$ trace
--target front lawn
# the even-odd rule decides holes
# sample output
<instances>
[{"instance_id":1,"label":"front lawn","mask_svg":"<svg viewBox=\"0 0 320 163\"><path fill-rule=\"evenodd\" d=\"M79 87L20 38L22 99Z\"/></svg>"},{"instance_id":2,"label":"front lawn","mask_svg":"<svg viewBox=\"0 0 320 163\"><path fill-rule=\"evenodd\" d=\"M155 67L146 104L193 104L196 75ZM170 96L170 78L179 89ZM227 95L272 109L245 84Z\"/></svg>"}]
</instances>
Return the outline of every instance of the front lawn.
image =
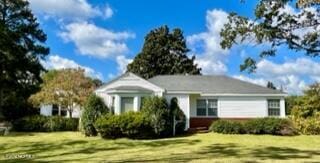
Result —
<instances>
[{"instance_id":1,"label":"front lawn","mask_svg":"<svg viewBox=\"0 0 320 163\"><path fill-rule=\"evenodd\" d=\"M152 162L166 162L170 161L175 162L182 162L191 161L196 162L219 161L246 162L251 161L256 162L276 160L293 162L320 161L320 136L304 136L286 137L263 135L265 136L249 135L224 135L211 133L194 135L182 137L154 140L130 140L126 139L108 140L104 140L99 137L87 138L82 135L78 132L58 132L54 133L16 133L8 136L0 137L0 161L6 160L14 162L18 161L7 157L23 157L27 154L32 157L25 160L40 161L81 161L86 162L90 161L123 162L139 162L143 161Z\"/></svg>"}]
</instances>

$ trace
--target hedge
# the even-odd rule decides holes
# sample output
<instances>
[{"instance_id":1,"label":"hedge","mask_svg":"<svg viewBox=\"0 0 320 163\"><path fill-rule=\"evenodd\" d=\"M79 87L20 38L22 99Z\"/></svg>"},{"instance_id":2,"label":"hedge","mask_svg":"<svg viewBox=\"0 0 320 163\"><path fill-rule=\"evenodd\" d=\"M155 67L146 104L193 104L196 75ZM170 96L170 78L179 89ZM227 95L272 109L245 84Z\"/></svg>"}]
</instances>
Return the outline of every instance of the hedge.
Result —
<instances>
[{"instance_id":1,"label":"hedge","mask_svg":"<svg viewBox=\"0 0 320 163\"><path fill-rule=\"evenodd\" d=\"M13 122L13 128L15 131L34 132L44 132L63 131L74 131L78 130L78 125L79 121L78 118L68 118L57 116L49 116L36 115L32 116L24 117Z\"/></svg>"},{"instance_id":2,"label":"hedge","mask_svg":"<svg viewBox=\"0 0 320 163\"><path fill-rule=\"evenodd\" d=\"M85 103L84 107L82 111L81 118L81 128L83 133L87 136L96 136L97 134L97 132L94 126L94 124L97 118L101 116L110 112L109 109L105 104L102 99L94 94L91 94L87 99Z\"/></svg>"},{"instance_id":3,"label":"hedge","mask_svg":"<svg viewBox=\"0 0 320 163\"><path fill-rule=\"evenodd\" d=\"M155 136L151 123L149 120L143 113L139 112L129 112L119 115L106 115L101 117L97 119L95 123L95 127L100 135L104 138L113 138L111 139L125 137L138 139L145 138L151 138Z\"/></svg>"},{"instance_id":4,"label":"hedge","mask_svg":"<svg viewBox=\"0 0 320 163\"><path fill-rule=\"evenodd\" d=\"M212 124L209 129L210 130L214 132L226 134L241 134L246 133L244 127L242 123L234 121L220 120L217 121L213 123Z\"/></svg>"},{"instance_id":5,"label":"hedge","mask_svg":"<svg viewBox=\"0 0 320 163\"><path fill-rule=\"evenodd\" d=\"M278 118L258 118L250 120L243 122L238 122L223 120L219 120L215 122L211 123L210 130L217 133L230 134L260 134L281 135L293 135L297 134L290 120L286 119Z\"/></svg>"}]
</instances>

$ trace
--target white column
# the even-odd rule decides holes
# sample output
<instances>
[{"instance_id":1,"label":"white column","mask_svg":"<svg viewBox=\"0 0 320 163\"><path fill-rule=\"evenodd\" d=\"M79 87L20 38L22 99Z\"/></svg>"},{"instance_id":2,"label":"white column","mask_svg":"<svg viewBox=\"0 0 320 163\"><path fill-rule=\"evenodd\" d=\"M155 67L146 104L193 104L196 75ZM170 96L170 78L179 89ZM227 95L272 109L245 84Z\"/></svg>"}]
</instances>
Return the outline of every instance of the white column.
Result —
<instances>
[{"instance_id":1,"label":"white column","mask_svg":"<svg viewBox=\"0 0 320 163\"><path fill-rule=\"evenodd\" d=\"M187 108L188 106L187 110L187 114L185 115L186 117L186 123L185 130L189 129L190 127L190 108L191 110L190 103L190 95L187 95Z\"/></svg>"},{"instance_id":2,"label":"white column","mask_svg":"<svg viewBox=\"0 0 320 163\"><path fill-rule=\"evenodd\" d=\"M116 115L119 115L121 112L121 97L119 95L115 95L114 111Z\"/></svg>"},{"instance_id":3,"label":"white column","mask_svg":"<svg viewBox=\"0 0 320 163\"><path fill-rule=\"evenodd\" d=\"M285 112L285 99L283 96L280 100L280 117L286 117Z\"/></svg>"},{"instance_id":4,"label":"white column","mask_svg":"<svg viewBox=\"0 0 320 163\"><path fill-rule=\"evenodd\" d=\"M135 96L134 99L133 104L134 104L133 108L134 106L133 110L136 112L139 111L139 98L140 100L139 96Z\"/></svg>"}]
</instances>

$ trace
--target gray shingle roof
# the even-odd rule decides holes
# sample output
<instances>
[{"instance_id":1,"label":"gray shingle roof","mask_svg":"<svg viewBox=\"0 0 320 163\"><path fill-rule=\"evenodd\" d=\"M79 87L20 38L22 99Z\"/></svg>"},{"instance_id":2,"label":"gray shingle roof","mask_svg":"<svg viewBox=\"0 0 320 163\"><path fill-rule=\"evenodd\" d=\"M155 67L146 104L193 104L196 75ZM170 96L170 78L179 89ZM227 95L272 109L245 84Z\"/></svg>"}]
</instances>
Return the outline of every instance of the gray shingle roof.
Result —
<instances>
[{"instance_id":1,"label":"gray shingle roof","mask_svg":"<svg viewBox=\"0 0 320 163\"><path fill-rule=\"evenodd\" d=\"M148 80L150 82L169 91L185 91L200 92L204 94L286 94L278 90L275 90L247 82L243 81L233 78L221 75L206 76L206 75L201 76L199 75L159 75L161 76L156 76Z\"/></svg>"},{"instance_id":2,"label":"gray shingle roof","mask_svg":"<svg viewBox=\"0 0 320 163\"><path fill-rule=\"evenodd\" d=\"M127 90L140 91L149 92L153 92L150 90L142 87L136 86L120 86L116 87L110 90Z\"/></svg>"}]
</instances>

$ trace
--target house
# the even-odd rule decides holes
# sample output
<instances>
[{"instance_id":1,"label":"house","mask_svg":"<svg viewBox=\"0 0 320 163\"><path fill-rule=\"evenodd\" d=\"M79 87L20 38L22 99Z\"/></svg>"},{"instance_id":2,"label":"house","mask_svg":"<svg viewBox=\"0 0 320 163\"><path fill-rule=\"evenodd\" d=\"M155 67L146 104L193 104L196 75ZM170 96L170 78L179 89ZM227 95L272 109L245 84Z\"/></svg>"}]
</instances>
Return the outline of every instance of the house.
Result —
<instances>
[{"instance_id":1,"label":"house","mask_svg":"<svg viewBox=\"0 0 320 163\"><path fill-rule=\"evenodd\" d=\"M64 108L60 106L56 105L41 105L40 108L40 114L46 116L53 116L57 115L65 117L70 117L69 112ZM80 116L80 108L81 107L77 106L72 110L72 117L75 118L79 118Z\"/></svg>"},{"instance_id":2,"label":"house","mask_svg":"<svg viewBox=\"0 0 320 163\"><path fill-rule=\"evenodd\" d=\"M285 99L286 93L257 85L222 75L209 76L191 75L164 75L156 76L148 80L146 80L132 73L129 72L122 75L99 88L95 91L98 96L102 97L107 106L113 109L115 114L120 114L129 111L139 111L143 99L148 96L161 96L166 98L168 102L174 97L178 98L178 103L181 109L187 117L187 123L186 128L206 127L210 125L213 120L220 119L224 119L243 120L252 118L273 116L278 117L285 117Z\"/></svg>"}]
</instances>

